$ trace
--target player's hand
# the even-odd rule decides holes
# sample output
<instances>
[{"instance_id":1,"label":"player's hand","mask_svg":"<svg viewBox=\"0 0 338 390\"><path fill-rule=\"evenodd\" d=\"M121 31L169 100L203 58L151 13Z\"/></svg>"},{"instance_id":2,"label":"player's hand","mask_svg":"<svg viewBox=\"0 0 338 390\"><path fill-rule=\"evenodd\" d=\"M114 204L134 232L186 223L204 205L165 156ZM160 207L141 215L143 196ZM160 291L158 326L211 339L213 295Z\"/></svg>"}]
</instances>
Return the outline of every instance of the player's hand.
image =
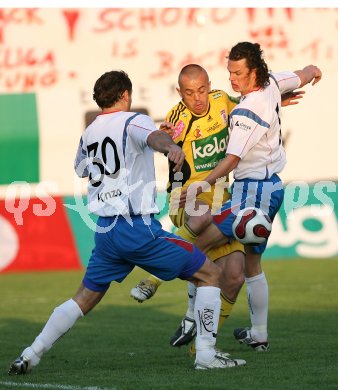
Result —
<instances>
[{"instance_id":1,"label":"player's hand","mask_svg":"<svg viewBox=\"0 0 338 390\"><path fill-rule=\"evenodd\" d=\"M179 206L179 208L184 208L187 200L187 189L183 189L180 195Z\"/></svg>"},{"instance_id":2,"label":"player's hand","mask_svg":"<svg viewBox=\"0 0 338 390\"><path fill-rule=\"evenodd\" d=\"M310 67L312 72L313 72L312 85L314 85L320 81L322 77L322 73L320 69L316 66L312 65L309 65L309 69Z\"/></svg>"},{"instance_id":3,"label":"player's hand","mask_svg":"<svg viewBox=\"0 0 338 390\"><path fill-rule=\"evenodd\" d=\"M195 187L197 186L193 185L194 188L189 191L189 187L182 190L181 193L179 203L179 208L184 208L188 203L193 202L195 203L198 195L203 192L202 186Z\"/></svg>"},{"instance_id":4,"label":"player's hand","mask_svg":"<svg viewBox=\"0 0 338 390\"><path fill-rule=\"evenodd\" d=\"M167 122L165 121L160 125L159 130L164 131L172 138L174 133L174 126L171 122Z\"/></svg>"},{"instance_id":5,"label":"player's hand","mask_svg":"<svg viewBox=\"0 0 338 390\"><path fill-rule=\"evenodd\" d=\"M299 103L299 99L302 99L304 94L305 94L305 91L299 90L301 91L294 91L286 93L281 96L282 100L281 103L282 107L285 107L291 105L295 105Z\"/></svg>"},{"instance_id":6,"label":"player's hand","mask_svg":"<svg viewBox=\"0 0 338 390\"><path fill-rule=\"evenodd\" d=\"M303 84L312 82L312 85L314 85L320 81L322 77L322 73L320 69L317 66L313 65L309 65L304 68L303 69L302 71L304 75L306 80Z\"/></svg>"},{"instance_id":7,"label":"player's hand","mask_svg":"<svg viewBox=\"0 0 338 390\"><path fill-rule=\"evenodd\" d=\"M181 169L183 165L185 159L185 155L181 148L177 145L175 144L173 144L169 146L168 154L167 152L166 155L170 161L174 163L176 165L173 167L173 171L176 172L181 171Z\"/></svg>"}]
</instances>

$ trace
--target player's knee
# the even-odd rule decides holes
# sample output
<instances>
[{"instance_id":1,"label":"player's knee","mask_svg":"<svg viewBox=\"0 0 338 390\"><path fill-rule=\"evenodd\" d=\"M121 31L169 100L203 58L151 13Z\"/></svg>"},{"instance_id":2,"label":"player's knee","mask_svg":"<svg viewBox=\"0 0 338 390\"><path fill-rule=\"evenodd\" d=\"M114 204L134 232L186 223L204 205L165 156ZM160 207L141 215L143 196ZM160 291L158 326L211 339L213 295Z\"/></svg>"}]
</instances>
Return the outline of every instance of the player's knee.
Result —
<instances>
[{"instance_id":1,"label":"player's knee","mask_svg":"<svg viewBox=\"0 0 338 390\"><path fill-rule=\"evenodd\" d=\"M232 281L232 285L234 290L239 291L243 285L245 281L245 277L244 272L239 273L241 274L235 275L233 276Z\"/></svg>"},{"instance_id":2,"label":"player's knee","mask_svg":"<svg viewBox=\"0 0 338 390\"><path fill-rule=\"evenodd\" d=\"M208 274L207 278L208 284L219 287L221 287L222 277L222 273L220 267L219 267L214 263L210 261L208 270Z\"/></svg>"},{"instance_id":3,"label":"player's knee","mask_svg":"<svg viewBox=\"0 0 338 390\"><path fill-rule=\"evenodd\" d=\"M190 227L196 234L200 234L206 227L210 225L212 221L212 217L210 213L206 213L200 216L191 216L188 223Z\"/></svg>"}]
</instances>

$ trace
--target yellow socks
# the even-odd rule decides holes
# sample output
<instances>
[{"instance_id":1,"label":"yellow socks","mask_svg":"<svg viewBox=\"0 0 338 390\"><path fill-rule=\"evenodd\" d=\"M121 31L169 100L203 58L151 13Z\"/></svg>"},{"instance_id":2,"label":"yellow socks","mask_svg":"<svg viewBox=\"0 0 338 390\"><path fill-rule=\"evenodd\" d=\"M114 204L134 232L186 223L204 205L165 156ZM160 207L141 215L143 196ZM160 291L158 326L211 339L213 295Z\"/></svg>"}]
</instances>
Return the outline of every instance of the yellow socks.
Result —
<instances>
[{"instance_id":1,"label":"yellow socks","mask_svg":"<svg viewBox=\"0 0 338 390\"><path fill-rule=\"evenodd\" d=\"M221 298L221 305L219 321L218 326L218 331L221 329L224 324L225 321L229 316L235 303L236 302L232 300L227 297L222 293L220 294Z\"/></svg>"},{"instance_id":2,"label":"yellow socks","mask_svg":"<svg viewBox=\"0 0 338 390\"><path fill-rule=\"evenodd\" d=\"M155 276L154 275L150 275L147 277L147 281L148 280L156 284L157 288L158 287L162 284L163 281Z\"/></svg>"}]
</instances>

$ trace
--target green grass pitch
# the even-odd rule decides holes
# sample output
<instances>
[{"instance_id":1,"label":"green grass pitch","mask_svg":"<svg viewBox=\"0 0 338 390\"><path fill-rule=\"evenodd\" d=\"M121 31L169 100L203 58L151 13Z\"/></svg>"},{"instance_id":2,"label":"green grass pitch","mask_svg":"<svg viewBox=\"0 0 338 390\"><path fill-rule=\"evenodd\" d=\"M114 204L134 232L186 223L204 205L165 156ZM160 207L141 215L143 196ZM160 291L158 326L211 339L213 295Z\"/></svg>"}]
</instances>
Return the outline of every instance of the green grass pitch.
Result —
<instances>
[{"instance_id":1,"label":"green grass pitch","mask_svg":"<svg viewBox=\"0 0 338 390\"><path fill-rule=\"evenodd\" d=\"M163 284L154 298L140 305L129 297L129 291L146 273L137 268L122 284L113 284L101 303L85 318L80 320L43 358L40 364L31 374L20 377L11 377L7 375L8 366L37 335L54 307L73 295L82 279L82 272L7 274L0 275L0 389L58 389L71 390L90 389L94 390L109 389L229 389L233 390L290 389L338 389L338 259L326 260L308 260L264 261L264 269L269 281L270 291L269 329L270 352L262 353L254 352L246 346L240 345L233 339L232 330L236 327L249 325L245 285L242 290L231 316L219 334L217 345L234 356L248 360L245 367L223 370L193 371L193 359L188 356L185 346L179 349L171 347L168 342L186 310L186 283L179 280Z\"/></svg>"}]
</instances>

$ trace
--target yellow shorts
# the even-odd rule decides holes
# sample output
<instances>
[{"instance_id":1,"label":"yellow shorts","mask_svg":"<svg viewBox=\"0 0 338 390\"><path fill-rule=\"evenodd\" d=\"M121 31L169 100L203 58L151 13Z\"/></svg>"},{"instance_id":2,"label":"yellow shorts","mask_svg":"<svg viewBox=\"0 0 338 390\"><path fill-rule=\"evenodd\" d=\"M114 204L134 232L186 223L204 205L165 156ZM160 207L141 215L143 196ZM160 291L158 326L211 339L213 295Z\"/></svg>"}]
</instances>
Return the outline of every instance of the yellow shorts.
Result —
<instances>
[{"instance_id":1,"label":"yellow shorts","mask_svg":"<svg viewBox=\"0 0 338 390\"><path fill-rule=\"evenodd\" d=\"M240 251L245 254L244 247L242 244L235 240L234 239L231 243L215 248L210 249L206 254L208 258L214 261L221 257L228 255L233 252ZM178 228L185 224L185 211L183 208L179 208L176 213L172 215L170 213L169 215L174 225ZM210 198L207 193L202 193L196 198L204 202L209 204Z\"/></svg>"}]
</instances>

